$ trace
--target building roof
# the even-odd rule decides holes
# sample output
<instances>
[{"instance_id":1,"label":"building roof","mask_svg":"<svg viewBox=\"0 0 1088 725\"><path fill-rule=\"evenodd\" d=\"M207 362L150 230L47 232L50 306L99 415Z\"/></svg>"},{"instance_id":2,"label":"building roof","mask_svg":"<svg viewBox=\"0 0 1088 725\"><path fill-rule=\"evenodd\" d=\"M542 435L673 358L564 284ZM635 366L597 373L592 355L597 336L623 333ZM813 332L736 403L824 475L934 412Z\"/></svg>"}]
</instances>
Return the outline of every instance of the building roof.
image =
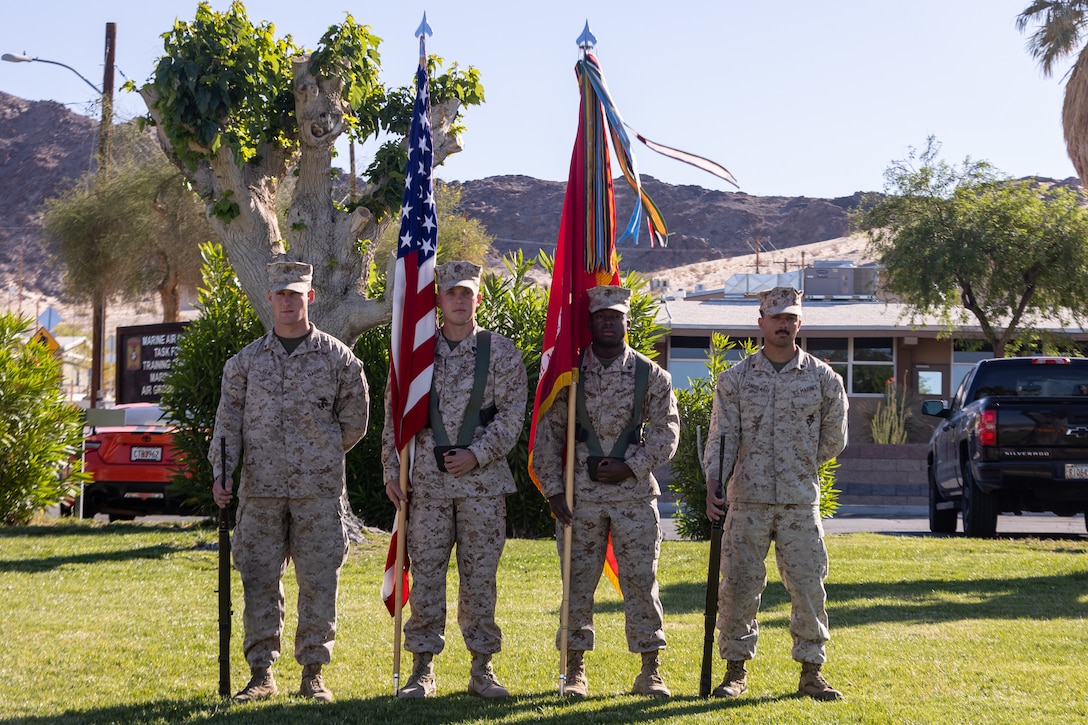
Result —
<instances>
[{"instance_id":1,"label":"building roof","mask_svg":"<svg viewBox=\"0 0 1088 725\"><path fill-rule=\"evenodd\" d=\"M880 334L899 333L935 337L946 328L937 316L929 315L911 319L904 304L870 300L818 300L806 299L803 304L803 328L807 334L816 331L862 334L869 333ZM760 335L756 322L759 316L758 300L754 298L663 299L656 320L673 333L695 332L713 330L749 332L754 336ZM1086 331L1078 326L1066 327L1044 322L1035 326L1053 331L1073 335L1084 335ZM966 316L955 328L960 332L979 333L981 329L974 317Z\"/></svg>"}]
</instances>

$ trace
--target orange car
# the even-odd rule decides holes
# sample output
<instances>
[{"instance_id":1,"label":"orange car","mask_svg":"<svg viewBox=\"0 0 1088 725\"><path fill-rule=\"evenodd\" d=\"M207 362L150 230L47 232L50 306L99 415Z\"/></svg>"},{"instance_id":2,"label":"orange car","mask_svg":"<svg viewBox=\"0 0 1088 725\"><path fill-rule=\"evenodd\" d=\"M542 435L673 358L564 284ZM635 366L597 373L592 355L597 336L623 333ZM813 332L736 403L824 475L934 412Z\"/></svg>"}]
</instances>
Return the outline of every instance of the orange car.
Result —
<instances>
[{"instance_id":1,"label":"orange car","mask_svg":"<svg viewBox=\"0 0 1088 725\"><path fill-rule=\"evenodd\" d=\"M172 443L172 428L158 405L147 403L121 404L113 408L87 410L89 433L84 440L84 470L93 476L93 483L85 486L82 495L82 516L88 518L100 513L107 514L111 520L133 518L137 516L159 514L186 514L182 498L171 495L168 489L172 476L179 465L179 454Z\"/></svg>"}]
</instances>

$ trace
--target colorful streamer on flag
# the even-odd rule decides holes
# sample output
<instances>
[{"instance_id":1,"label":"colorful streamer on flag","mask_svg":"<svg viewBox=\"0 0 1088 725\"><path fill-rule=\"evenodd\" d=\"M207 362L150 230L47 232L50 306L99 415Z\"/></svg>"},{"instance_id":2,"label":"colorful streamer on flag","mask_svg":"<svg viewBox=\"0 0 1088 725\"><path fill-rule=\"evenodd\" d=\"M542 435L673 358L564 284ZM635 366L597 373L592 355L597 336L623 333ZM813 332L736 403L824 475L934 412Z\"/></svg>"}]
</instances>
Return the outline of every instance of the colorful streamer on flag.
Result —
<instances>
[{"instance_id":1,"label":"colorful streamer on flag","mask_svg":"<svg viewBox=\"0 0 1088 725\"><path fill-rule=\"evenodd\" d=\"M597 157L608 157L607 138L611 138L617 161L624 176L636 193L634 207L626 228L615 243L630 239L637 245L639 238L639 228L645 218L652 248L655 244L667 246L668 234L665 222L658 208L642 187L634 155L621 117L612 99L597 60L592 54L587 52L579 63L577 70L582 88L583 104L591 96L603 111L607 126L603 122L599 112L594 114L599 122L589 128L589 146Z\"/></svg>"},{"instance_id":2,"label":"colorful streamer on flag","mask_svg":"<svg viewBox=\"0 0 1088 725\"><path fill-rule=\"evenodd\" d=\"M708 172L739 188L739 184L731 172L720 164L704 157L652 141L631 129L638 140L651 149L662 155L684 162ZM626 128L631 128L628 124Z\"/></svg>"},{"instance_id":3,"label":"colorful streamer on flag","mask_svg":"<svg viewBox=\"0 0 1088 725\"><path fill-rule=\"evenodd\" d=\"M416 96L409 136L408 155L393 289L389 384L395 444L398 450L411 449L416 434L427 423L430 391L433 373L435 336L437 326L434 278L437 247L437 221L432 179L433 149L430 119L430 105L425 46L425 33L420 33L420 61L416 76ZM382 590L382 597L392 615L394 606L395 556L398 535L407 535L394 529ZM404 602L408 600L408 564L407 559L402 573L404 584Z\"/></svg>"}]
</instances>

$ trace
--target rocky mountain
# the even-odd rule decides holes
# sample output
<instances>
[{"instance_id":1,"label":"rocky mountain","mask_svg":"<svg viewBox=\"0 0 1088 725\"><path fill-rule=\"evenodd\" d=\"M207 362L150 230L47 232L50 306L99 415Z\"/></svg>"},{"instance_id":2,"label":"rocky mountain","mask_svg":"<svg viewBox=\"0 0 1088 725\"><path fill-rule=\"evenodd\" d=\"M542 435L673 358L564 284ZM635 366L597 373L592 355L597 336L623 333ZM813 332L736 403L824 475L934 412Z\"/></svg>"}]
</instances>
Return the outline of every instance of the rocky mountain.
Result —
<instances>
[{"instance_id":1,"label":"rocky mountain","mask_svg":"<svg viewBox=\"0 0 1088 725\"><path fill-rule=\"evenodd\" d=\"M626 240L618 246L624 268L649 273L693 263L750 253L760 248L763 252L845 236L849 233L848 209L858 204L861 194L837 199L755 196L739 192L721 192L690 185L671 185L650 177L643 177L644 188L660 209L671 232L667 249L651 248L644 232L637 246ZM481 221L495 238L494 249L499 254L519 248L533 255L540 249L554 252L566 182L544 181L523 176L499 176L462 183L463 210ZM627 223L635 194L623 178L615 181L618 225Z\"/></svg>"},{"instance_id":2,"label":"rocky mountain","mask_svg":"<svg viewBox=\"0 0 1088 725\"><path fill-rule=\"evenodd\" d=\"M0 282L6 295L14 295L26 290L58 297L62 288L62 275L49 261L41 228L41 207L43 202L70 187L85 172L93 168L98 126L97 120L68 111L65 106L51 101L31 102L0 92Z\"/></svg>"}]
</instances>

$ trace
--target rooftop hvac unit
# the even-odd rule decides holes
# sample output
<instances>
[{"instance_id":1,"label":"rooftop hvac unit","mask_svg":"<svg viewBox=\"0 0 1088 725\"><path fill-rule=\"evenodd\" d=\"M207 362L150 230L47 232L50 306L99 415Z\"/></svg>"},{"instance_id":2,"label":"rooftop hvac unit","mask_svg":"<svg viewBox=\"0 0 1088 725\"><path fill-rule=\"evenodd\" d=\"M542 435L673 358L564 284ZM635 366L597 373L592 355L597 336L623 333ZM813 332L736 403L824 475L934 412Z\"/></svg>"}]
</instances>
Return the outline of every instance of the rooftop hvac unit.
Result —
<instances>
[{"instance_id":1,"label":"rooftop hvac unit","mask_svg":"<svg viewBox=\"0 0 1088 725\"><path fill-rule=\"evenodd\" d=\"M879 268L875 266L864 266L854 268L854 295L861 297L872 297L876 295L879 279Z\"/></svg>"},{"instance_id":2,"label":"rooftop hvac unit","mask_svg":"<svg viewBox=\"0 0 1088 725\"><path fill-rule=\"evenodd\" d=\"M854 274L855 270L853 267L823 268L813 268L804 269L804 292L807 297L850 297L854 295Z\"/></svg>"}]
</instances>

